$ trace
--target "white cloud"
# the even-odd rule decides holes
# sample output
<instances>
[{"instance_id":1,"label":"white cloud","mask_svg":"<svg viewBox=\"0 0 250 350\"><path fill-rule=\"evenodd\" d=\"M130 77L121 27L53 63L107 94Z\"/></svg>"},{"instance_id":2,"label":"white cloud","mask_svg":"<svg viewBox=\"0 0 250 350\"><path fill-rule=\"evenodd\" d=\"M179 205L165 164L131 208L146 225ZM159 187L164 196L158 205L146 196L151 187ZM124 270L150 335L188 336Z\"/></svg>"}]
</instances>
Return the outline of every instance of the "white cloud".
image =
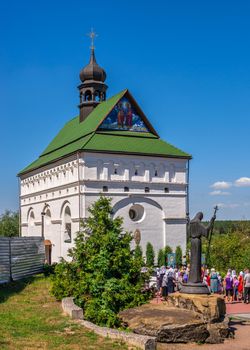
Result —
<instances>
[{"instance_id":1,"label":"white cloud","mask_svg":"<svg viewBox=\"0 0 250 350\"><path fill-rule=\"evenodd\" d=\"M237 187L250 187L250 178L248 177L242 177L238 179L234 182L234 185Z\"/></svg>"},{"instance_id":2,"label":"white cloud","mask_svg":"<svg viewBox=\"0 0 250 350\"><path fill-rule=\"evenodd\" d=\"M229 195L232 193L224 191L218 190L214 190L216 191L213 191L209 193L211 196L222 195L222 196Z\"/></svg>"},{"instance_id":3,"label":"white cloud","mask_svg":"<svg viewBox=\"0 0 250 350\"><path fill-rule=\"evenodd\" d=\"M209 187L213 188L217 190L222 189L227 189L231 187L232 185L232 183L230 182L223 181L219 181L217 182L216 182Z\"/></svg>"},{"instance_id":4,"label":"white cloud","mask_svg":"<svg viewBox=\"0 0 250 350\"><path fill-rule=\"evenodd\" d=\"M236 203L217 203L217 206L220 208L226 208L233 209L239 207L240 207L240 205Z\"/></svg>"}]
</instances>

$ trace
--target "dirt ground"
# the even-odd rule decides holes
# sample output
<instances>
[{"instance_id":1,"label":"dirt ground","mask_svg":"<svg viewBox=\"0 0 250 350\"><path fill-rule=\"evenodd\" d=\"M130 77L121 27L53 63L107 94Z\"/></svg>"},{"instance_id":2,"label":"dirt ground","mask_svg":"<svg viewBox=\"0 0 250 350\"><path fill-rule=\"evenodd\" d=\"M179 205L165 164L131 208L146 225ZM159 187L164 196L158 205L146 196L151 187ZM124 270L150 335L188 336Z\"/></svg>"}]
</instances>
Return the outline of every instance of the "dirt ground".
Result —
<instances>
[{"instance_id":1,"label":"dirt ground","mask_svg":"<svg viewBox=\"0 0 250 350\"><path fill-rule=\"evenodd\" d=\"M249 339L250 331L250 323L242 321L231 321L231 328L235 333L234 339L227 339L221 344L163 344L157 343L157 350L197 350L195 349L204 350L250 350L250 337Z\"/></svg>"}]
</instances>

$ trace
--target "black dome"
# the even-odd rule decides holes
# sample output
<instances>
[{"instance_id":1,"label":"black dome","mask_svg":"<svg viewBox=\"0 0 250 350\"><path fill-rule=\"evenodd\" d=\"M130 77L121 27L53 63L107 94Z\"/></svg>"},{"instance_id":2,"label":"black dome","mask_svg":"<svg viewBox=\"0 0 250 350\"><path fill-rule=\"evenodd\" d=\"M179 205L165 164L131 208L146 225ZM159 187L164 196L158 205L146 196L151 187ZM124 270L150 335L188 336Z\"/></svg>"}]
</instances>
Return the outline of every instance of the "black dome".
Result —
<instances>
[{"instance_id":1,"label":"black dome","mask_svg":"<svg viewBox=\"0 0 250 350\"><path fill-rule=\"evenodd\" d=\"M95 58L94 49L91 49L91 55L89 64L86 66L81 70L79 75L82 82L89 80L99 81L104 82L106 78L106 74L103 68L100 67L97 63Z\"/></svg>"}]
</instances>

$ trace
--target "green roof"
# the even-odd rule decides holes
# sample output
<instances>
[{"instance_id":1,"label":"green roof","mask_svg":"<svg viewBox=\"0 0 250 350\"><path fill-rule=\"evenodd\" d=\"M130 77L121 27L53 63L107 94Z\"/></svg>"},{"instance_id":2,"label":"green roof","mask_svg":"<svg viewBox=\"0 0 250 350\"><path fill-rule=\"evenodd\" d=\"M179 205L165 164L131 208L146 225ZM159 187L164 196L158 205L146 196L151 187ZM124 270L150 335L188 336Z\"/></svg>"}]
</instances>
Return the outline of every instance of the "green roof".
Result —
<instances>
[{"instance_id":1,"label":"green roof","mask_svg":"<svg viewBox=\"0 0 250 350\"><path fill-rule=\"evenodd\" d=\"M18 174L20 175L55 161L78 151L103 152L114 153L137 154L153 156L157 156L183 158L191 158L190 155L173 146L165 141L161 140L145 116L144 117L145 121L148 125L151 132L147 133L142 132L138 132L111 130L98 130L99 126L109 113L124 95L127 95L133 99L127 89L117 94L106 101L99 104L81 124L78 116L67 123L65 125L43 152L40 157L25 168Z\"/></svg>"}]
</instances>

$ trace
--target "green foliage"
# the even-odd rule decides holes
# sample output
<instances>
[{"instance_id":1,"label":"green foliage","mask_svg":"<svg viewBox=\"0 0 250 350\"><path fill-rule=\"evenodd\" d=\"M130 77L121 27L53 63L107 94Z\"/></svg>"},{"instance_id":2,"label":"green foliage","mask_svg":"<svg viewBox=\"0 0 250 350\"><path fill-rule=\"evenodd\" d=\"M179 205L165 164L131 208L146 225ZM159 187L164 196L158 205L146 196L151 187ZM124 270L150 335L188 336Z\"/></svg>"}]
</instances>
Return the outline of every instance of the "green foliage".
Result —
<instances>
[{"instance_id":1,"label":"green foliage","mask_svg":"<svg viewBox=\"0 0 250 350\"><path fill-rule=\"evenodd\" d=\"M48 277L49 276L55 273L55 268L57 264L57 263L50 264L52 265L46 263L45 265L44 263L43 270L44 276Z\"/></svg>"},{"instance_id":2,"label":"green foliage","mask_svg":"<svg viewBox=\"0 0 250 350\"><path fill-rule=\"evenodd\" d=\"M178 267L182 266L182 250L180 246L177 246L175 251L176 257L175 256L176 260L176 266Z\"/></svg>"},{"instance_id":3,"label":"green foliage","mask_svg":"<svg viewBox=\"0 0 250 350\"><path fill-rule=\"evenodd\" d=\"M73 258L71 263L63 261L56 266L53 281L52 292L59 300L66 296L73 296L77 304L84 309L85 318L99 325L105 325L110 327L119 326L120 322L117 315L121 310L139 305L147 301L150 296L150 292L142 292L149 275L141 273L141 268L143 264L142 256L137 256L135 251L131 251L130 246L132 239L131 234L122 230L122 219L118 217L113 220L112 215L111 198L100 197L89 209L90 215L83 223L82 229L77 235L75 242L75 247L71 250L70 255Z\"/></svg>"},{"instance_id":4,"label":"green foliage","mask_svg":"<svg viewBox=\"0 0 250 350\"><path fill-rule=\"evenodd\" d=\"M150 267L154 266L155 253L154 252L153 246L149 241L146 246L146 264L149 268Z\"/></svg>"},{"instance_id":5,"label":"green foliage","mask_svg":"<svg viewBox=\"0 0 250 350\"><path fill-rule=\"evenodd\" d=\"M219 272L225 273L230 268L234 269L238 272L250 266L250 236L244 232L236 231L226 234L216 235L212 237L210 252L210 261L211 267L215 267Z\"/></svg>"},{"instance_id":6,"label":"green foliage","mask_svg":"<svg viewBox=\"0 0 250 350\"><path fill-rule=\"evenodd\" d=\"M167 264L167 260L168 254L172 253L173 252L171 247L167 245L166 247L165 245L165 248L159 250L158 255L158 266L166 266Z\"/></svg>"},{"instance_id":7,"label":"green foliage","mask_svg":"<svg viewBox=\"0 0 250 350\"><path fill-rule=\"evenodd\" d=\"M0 236L4 236L8 237L19 236L19 216L18 212L13 212L9 210L6 210L5 213L0 216Z\"/></svg>"},{"instance_id":8,"label":"green foliage","mask_svg":"<svg viewBox=\"0 0 250 350\"><path fill-rule=\"evenodd\" d=\"M142 259L143 262L143 254L141 246L138 244L137 243L134 251L134 255L136 259Z\"/></svg>"},{"instance_id":9,"label":"green foliage","mask_svg":"<svg viewBox=\"0 0 250 350\"><path fill-rule=\"evenodd\" d=\"M241 221L215 221L214 229L211 241L210 250L210 255L208 263L208 267L211 268L213 267L223 274L227 272L228 268L234 269L238 272L245 268L250 266L250 221L243 220ZM207 247L208 241L206 238L202 238L202 253L207 253ZM187 245L187 250L191 250L190 240ZM208 221L203 223L207 225Z\"/></svg>"},{"instance_id":10,"label":"green foliage","mask_svg":"<svg viewBox=\"0 0 250 350\"><path fill-rule=\"evenodd\" d=\"M173 252L171 247L167 245L167 247L166 245L164 249L165 261L165 263L166 261L165 266L167 262L168 265L168 254L174 253Z\"/></svg>"},{"instance_id":11,"label":"green foliage","mask_svg":"<svg viewBox=\"0 0 250 350\"><path fill-rule=\"evenodd\" d=\"M158 260L157 258L158 262L158 266L160 267L165 265L166 264L164 250L162 249L160 249L158 253Z\"/></svg>"}]
</instances>

